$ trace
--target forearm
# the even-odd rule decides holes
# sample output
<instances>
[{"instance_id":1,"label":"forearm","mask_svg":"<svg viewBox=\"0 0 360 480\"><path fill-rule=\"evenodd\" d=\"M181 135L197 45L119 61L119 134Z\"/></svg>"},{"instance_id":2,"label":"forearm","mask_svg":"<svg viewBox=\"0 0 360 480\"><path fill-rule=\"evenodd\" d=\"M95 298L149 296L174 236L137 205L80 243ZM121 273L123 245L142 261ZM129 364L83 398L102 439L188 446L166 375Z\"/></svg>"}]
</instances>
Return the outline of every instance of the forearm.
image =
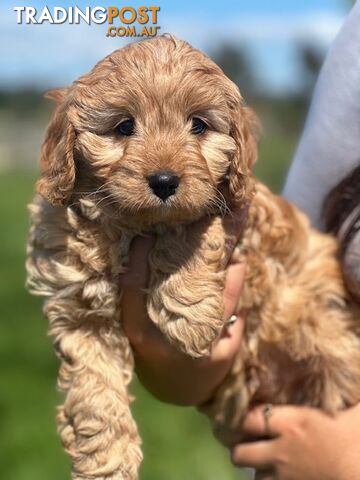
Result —
<instances>
[{"instance_id":1,"label":"forearm","mask_svg":"<svg viewBox=\"0 0 360 480\"><path fill-rule=\"evenodd\" d=\"M322 206L327 193L360 162L360 1L358 0L328 53L321 71L315 90L306 125L290 170L284 189L284 195L296 204L309 215L314 225L322 227Z\"/></svg>"}]
</instances>

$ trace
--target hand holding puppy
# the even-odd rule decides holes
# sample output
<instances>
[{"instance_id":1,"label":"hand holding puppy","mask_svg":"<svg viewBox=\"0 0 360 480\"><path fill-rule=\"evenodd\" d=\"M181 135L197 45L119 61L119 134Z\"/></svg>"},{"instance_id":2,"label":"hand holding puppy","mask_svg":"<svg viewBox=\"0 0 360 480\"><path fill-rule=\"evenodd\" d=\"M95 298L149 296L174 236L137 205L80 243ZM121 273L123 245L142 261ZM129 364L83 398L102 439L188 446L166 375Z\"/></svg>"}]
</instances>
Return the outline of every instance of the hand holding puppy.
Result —
<instances>
[{"instance_id":1,"label":"hand holding puppy","mask_svg":"<svg viewBox=\"0 0 360 480\"><path fill-rule=\"evenodd\" d=\"M154 242L154 238L143 238L137 237L132 244L129 269L123 277L122 282L122 292L123 323L127 335L134 349L136 362L137 374L143 384L150 392L163 401L183 405L198 405L206 401L228 373L234 356L238 350L241 341L244 323L240 315L234 325L224 329L218 341L212 350L211 356L206 358L194 359L181 352L170 344L156 326L150 320L147 315L144 290L147 285L149 273L147 262L148 255ZM224 296L224 318L228 318L234 313L242 288L246 266L243 262L228 267Z\"/></svg>"},{"instance_id":2,"label":"hand holding puppy","mask_svg":"<svg viewBox=\"0 0 360 480\"><path fill-rule=\"evenodd\" d=\"M275 469L277 480L357 480L360 475L360 469L358 459L358 446L356 441L360 427L360 404L352 408L333 416L327 414L319 410L306 407L280 406L274 406L268 422L268 429L269 439L234 446L231 450L231 456L233 463L237 466L250 466L261 471ZM252 437L263 437L265 433L265 425L261 406L248 413L243 424L243 430Z\"/></svg>"}]
</instances>

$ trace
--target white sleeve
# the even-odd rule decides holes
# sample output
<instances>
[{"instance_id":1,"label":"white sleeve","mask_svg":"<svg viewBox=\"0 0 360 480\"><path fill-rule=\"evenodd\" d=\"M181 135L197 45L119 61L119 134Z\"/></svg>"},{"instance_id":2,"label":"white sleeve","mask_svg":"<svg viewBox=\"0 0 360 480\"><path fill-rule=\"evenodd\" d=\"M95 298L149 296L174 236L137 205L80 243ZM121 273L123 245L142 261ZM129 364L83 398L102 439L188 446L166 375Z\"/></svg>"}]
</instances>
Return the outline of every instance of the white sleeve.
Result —
<instances>
[{"instance_id":1,"label":"white sleeve","mask_svg":"<svg viewBox=\"0 0 360 480\"><path fill-rule=\"evenodd\" d=\"M327 55L317 82L305 128L287 178L283 193L288 199L292 201L308 214L314 225L321 228L323 224L321 219L322 205L327 193L360 162L360 0L358 0L350 13Z\"/></svg>"}]
</instances>

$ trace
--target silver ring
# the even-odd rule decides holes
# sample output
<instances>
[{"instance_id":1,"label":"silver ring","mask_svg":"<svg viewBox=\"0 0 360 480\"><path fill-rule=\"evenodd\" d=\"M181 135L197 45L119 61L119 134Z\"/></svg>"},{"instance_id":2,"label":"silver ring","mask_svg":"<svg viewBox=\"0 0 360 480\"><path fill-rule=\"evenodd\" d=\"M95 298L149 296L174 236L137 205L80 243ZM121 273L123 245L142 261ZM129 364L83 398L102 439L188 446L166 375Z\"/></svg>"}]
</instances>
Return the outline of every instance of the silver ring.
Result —
<instances>
[{"instance_id":1,"label":"silver ring","mask_svg":"<svg viewBox=\"0 0 360 480\"><path fill-rule=\"evenodd\" d=\"M263 414L265 426L265 434L266 436L270 436L269 421L270 418L273 414L273 405L269 403L270 404L266 404L263 408Z\"/></svg>"},{"instance_id":2,"label":"silver ring","mask_svg":"<svg viewBox=\"0 0 360 480\"><path fill-rule=\"evenodd\" d=\"M226 323L226 326L229 327L233 325L237 320L238 319L237 315L234 314L230 316Z\"/></svg>"}]
</instances>

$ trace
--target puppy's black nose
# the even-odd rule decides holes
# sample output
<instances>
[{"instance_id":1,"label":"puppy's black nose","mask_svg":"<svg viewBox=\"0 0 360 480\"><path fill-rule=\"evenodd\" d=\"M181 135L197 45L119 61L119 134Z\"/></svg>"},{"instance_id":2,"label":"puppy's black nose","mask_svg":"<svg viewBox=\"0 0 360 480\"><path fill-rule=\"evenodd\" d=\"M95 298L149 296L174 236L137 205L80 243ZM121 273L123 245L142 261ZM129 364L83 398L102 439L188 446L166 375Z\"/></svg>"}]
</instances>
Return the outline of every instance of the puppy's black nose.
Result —
<instances>
[{"instance_id":1,"label":"puppy's black nose","mask_svg":"<svg viewBox=\"0 0 360 480\"><path fill-rule=\"evenodd\" d=\"M159 172L148 177L148 183L154 194L162 200L165 201L169 197L175 194L177 188L179 184L179 177L168 172Z\"/></svg>"}]
</instances>

